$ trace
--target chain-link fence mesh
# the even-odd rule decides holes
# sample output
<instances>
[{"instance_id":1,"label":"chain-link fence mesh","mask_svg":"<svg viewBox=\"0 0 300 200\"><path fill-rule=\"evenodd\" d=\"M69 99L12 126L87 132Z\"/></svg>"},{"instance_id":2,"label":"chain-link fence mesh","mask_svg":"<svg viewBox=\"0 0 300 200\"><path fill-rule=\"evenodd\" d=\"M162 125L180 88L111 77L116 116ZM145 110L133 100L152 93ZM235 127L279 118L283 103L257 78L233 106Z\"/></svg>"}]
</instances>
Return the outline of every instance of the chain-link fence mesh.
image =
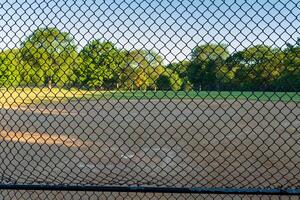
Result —
<instances>
[{"instance_id":1,"label":"chain-link fence mesh","mask_svg":"<svg viewBox=\"0 0 300 200\"><path fill-rule=\"evenodd\" d=\"M300 4L297 0L278 1L268 0L246 1L176 1L135 0L115 1L64 1L56 0L34 1L12 0L0 3L0 173L1 199L205 199L275 199L275 196L262 196L211 194L191 194L192 192L241 193L289 193L300 194L300 40ZM53 191L53 188L68 190L68 186L81 192ZM102 192L105 187L115 188L118 193ZM29 191L16 189L33 189L37 187L46 191ZM99 192L84 192L85 188L93 188ZM189 195L176 192L191 191ZM153 193L157 189L167 193Z\"/></svg>"},{"instance_id":2,"label":"chain-link fence mesh","mask_svg":"<svg viewBox=\"0 0 300 200\"><path fill-rule=\"evenodd\" d=\"M202 200L251 200L295 200L300 199L296 196L280 196L272 195L274 196L264 195L242 195L222 194L224 195L216 194L189 194L167 193L138 193L130 192L126 193L112 192L88 192L82 191L78 192L64 191L29 191L19 190L17 191L3 191L0 196L3 200L30 200L34 199L53 200L97 200L101 199L102 200L148 200L193 200L197 199Z\"/></svg>"},{"instance_id":3,"label":"chain-link fence mesh","mask_svg":"<svg viewBox=\"0 0 300 200\"><path fill-rule=\"evenodd\" d=\"M29 191L20 190L16 191L3 191L0 195L1 199L6 200L30 200L34 199L53 200L97 200L101 199L102 200L148 200L193 200L197 199L202 200L251 200L295 200L300 199L296 196L280 196L272 195L274 196L262 195L242 195L222 194L224 195L216 194L189 194L167 193L138 193L130 192L126 193L112 192L88 192L82 191L78 192L66 191Z\"/></svg>"}]
</instances>

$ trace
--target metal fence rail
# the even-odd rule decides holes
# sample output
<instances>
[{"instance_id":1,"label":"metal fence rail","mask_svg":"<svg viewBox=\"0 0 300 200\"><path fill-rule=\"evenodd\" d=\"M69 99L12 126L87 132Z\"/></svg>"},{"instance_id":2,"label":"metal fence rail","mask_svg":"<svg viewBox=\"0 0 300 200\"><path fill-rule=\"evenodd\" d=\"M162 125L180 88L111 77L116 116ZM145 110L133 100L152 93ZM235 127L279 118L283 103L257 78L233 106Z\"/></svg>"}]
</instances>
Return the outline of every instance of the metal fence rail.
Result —
<instances>
[{"instance_id":1,"label":"metal fence rail","mask_svg":"<svg viewBox=\"0 0 300 200\"><path fill-rule=\"evenodd\" d=\"M5 199L207 199L271 199L279 197L290 199L299 198L300 188L300 3L294 0L282 1L259 0L255 1L177 1L127 0L118 2L112 1L65 1L57 0L33 1L13 0L0 3L0 198Z\"/></svg>"}]
</instances>

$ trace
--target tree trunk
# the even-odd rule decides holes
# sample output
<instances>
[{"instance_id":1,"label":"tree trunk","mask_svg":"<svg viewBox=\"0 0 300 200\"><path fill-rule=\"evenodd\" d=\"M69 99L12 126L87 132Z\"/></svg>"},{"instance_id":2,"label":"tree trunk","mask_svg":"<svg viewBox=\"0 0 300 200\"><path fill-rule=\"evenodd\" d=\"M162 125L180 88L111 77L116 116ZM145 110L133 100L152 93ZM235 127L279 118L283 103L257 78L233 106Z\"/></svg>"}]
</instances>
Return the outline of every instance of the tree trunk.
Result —
<instances>
[{"instance_id":1,"label":"tree trunk","mask_svg":"<svg viewBox=\"0 0 300 200\"><path fill-rule=\"evenodd\" d=\"M48 85L48 89L51 89L52 87L52 82L51 78L49 78Z\"/></svg>"}]
</instances>

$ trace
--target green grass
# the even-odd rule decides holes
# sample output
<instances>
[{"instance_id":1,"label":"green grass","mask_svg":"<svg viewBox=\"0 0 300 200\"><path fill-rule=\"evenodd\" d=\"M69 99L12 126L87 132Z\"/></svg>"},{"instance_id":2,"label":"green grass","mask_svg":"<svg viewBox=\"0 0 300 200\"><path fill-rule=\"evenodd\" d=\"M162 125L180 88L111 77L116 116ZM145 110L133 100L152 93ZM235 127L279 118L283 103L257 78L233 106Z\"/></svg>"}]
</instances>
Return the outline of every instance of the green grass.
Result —
<instances>
[{"instance_id":1,"label":"green grass","mask_svg":"<svg viewBox=\"0 0 300 200\"><path fill-rule=\"evenodd\" d=\"M94 99L98 100L105 99L117 99L115 100L125 99L129 100L136 99L211 99L224 100L222 99L233 100L237 99L240 100L269 101L281 101L288 102L292 101L296 102L300 102L300 93L292 92L241 92L235 91L231 92L225 91L218 92L214 91L211 92L203 91L198 92L194 91L187 92L181 91L177 92L167 91L130 91L90 91L73 89L71 90L54 88L50 89L46 88L0 88L0 101L1 107L4 106L36 104L53 102L53 103L69 101L70 100L81 100Z\"/></svg>"},{"instance_id":2,"label":"green grass","mask_svg":"<svg viewBox=\"0 0 300 200\"><path fill-rule=\"evenodd\" d=\"M27 88L1 88L0 91L0 101L1 107L6 106L15 106L32 104L36 104L52 102L56 102L65 101L69 99L82 97L81 96L78 90L69 90L54 88L50 89L46 88L31 88L25 87Z\"/></svg>"},{"instance_id":3,"label":"green grass","mask_svg":"<svg viewBox=\"0 0 300 200\"><path fill-rule=\"evenodd\" d=\"M194 91L187 92L181 91L177 92L167 91L145 91L147 92L139 91L132 92L130 91L110 91L106 92L96 92L92 94L86 94L86 98L92 98L99 99L103 98L110 99L110 98L115 99L213 99L224 100L222 99L233 100L237 99L240 100L246 100L269 101L282 101L286 102L291 101L300 102L300 93L292 92L241 92L235 91L231 92L227 91L223 91L219 92L215 91L207 92L209 91L202 91L198 92Z\"/></svg>"}]
</instances>

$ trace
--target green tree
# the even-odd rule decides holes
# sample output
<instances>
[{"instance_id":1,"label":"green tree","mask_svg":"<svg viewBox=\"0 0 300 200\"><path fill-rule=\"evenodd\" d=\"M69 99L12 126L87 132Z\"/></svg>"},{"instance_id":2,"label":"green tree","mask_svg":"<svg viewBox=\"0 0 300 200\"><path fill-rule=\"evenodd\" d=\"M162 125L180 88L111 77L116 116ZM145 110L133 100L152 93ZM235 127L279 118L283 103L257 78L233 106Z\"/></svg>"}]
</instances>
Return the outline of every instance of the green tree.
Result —
<instances>
[{"instance_id":1,"label":"green tree","mask_svg":"<svg viewBox=\"0 0 300 200\"><path fill-rule=\"evenodd\" d=\"M223 89L235 90L239 90L241 88L237 85L239 85L239 81L237 79L237 71L241 69L242 67L242 65L240 61L241 57L241 52L237 52L235 53L234 53L228 57L223 65L221 65L217 73L217 77L220 81Z\"/></svg>"},{"instance_id":2,"label":"green tree","mask_svg":"<svg viewBox=\"0 0 300 200\"><path fill-rule=\"evenodd\" d=\"M20 82L20 50L16 48L14 49L10 49L0 52L0 85L8 87L9 86L18 86Z\"/></svg>"},{"instance_id":3,"label":"green tree","mask_svg":"<svg viewBox=\"0 0 300 200\"><path fill-rule=\"evenodd\" d=\"M131 84L134 84L129 87L136 89L145 89L143 90L151 89L155 89L156 87L155 82L159 75L164 71L163 64L163 60L162 56L161 56L155 52L150 50L138 49L137 49L127 52L126 60L127 64L126 63L127 71L130 73L127 73L127 80L123 83L128 86Z\"/></svg>"},{"instance_id":4,"label":"green tree","mask_svg":"<svg viewBox=\"0 0 300 200\"><path fill-rule=\"evenodd\" d=\"M223 44L219 44L210 43L198 46L197 46L193 49L191 55L191 59L193 62L197 62L200 63L206 61L216 60L220 59L224 60L229 57L229 53L227 49L227 45Z\"/></svg>"},{"instance_id":5,"label":"green tree","mask_svg":"<svg viewBox=\"0 0 300 200\"><path fill-rule=\"evenodd\" d=\"M176 71L170 69L166 69L163 73L162 72L156 80L156 84L159 90L170 90L177 91L181 89L183 82L179 75Z\"/></svg>"},{"instance_id":6,"label":"green tree","mask_svg":"<svg viewBox=\"0 0 300 200\"><path fill-rule=\"evenodd\" d=\"M188 69L191 64L191 62L187 60L182 60L184 61L174 62L169 64L165 67L168 69L174 70L179 76L182 81L182 86L181 86L183 90L188 91L192 88L191 84L188 78Z\"/></svg>"},{"instance_id":7,"label":"green tree","mask_svg":"<svg viewBox=\"0 0 300 200\"><path fill-rule=\"evenodd\" d=\"M234 84L238 87L242 89L251 90L265 90L272 89L273 82L277 80L280 76L284 67L283 64L284 53L278 49L274 49L268 46L264 45L255 45L257 46L249 47L242 51L236 53L232 55L229 62L227 62L228 68L234 71Z\"/></svg>"},{"instance_id":8,"label":"green tree","mask_svg":"<svg viewBox=\"0 0 300 200\"><path fill-rule=\"evenodd\" d=\"M287 44L287 48L284 50L285 56L283 60L284 68L281 73L279 78L274 82L274 87L284 91L300 91L300 39L299 37L295 45Z\"/></svg>"},{"instance_id":9,"label":"green tree","mask_svg":"<svg viewBox=\"0 0 300 200\"><path fill-rule=\"evenodd\" d=\"M222 44L206 44L195 47L192 51L191 56L191 63L188 69L187 73L189 80L193 85L194 89L206 89L204 90L215 89L218 85L218 80L217 73L220 68L224 63L227 58L229 57L229 53L226 45Z\"/></svg>"},{"instance_id":10,"label":"green tree","mask_svg":"<svg viewBox=\"0 0 300 200\"><path fill-rule=\"evenodd\" d=\"M74 70L76 62L75 61L77 56L76 49L73 38L69 33L63 32L56 28L40 28L36 30L28 37L25 40L21 45L21 56L23 63L23 69L21 73L21 78L23 83L28 84L32 84L40 86L46 85L50 88L53 83L57 86L62 86L70 84L74 78L73 70Z\"/></svg>"},{"instance_id":11,"label":"green tree","mask_svg":"<svg viewBox=\"0 0 300 200\"><path fill-rule=\"evenodd\" d=\"M112 43L108 41L94 40L88 44L84 47L80 53L82 61L81 67L76 70L76 74L79 82L83 85L94 88L99 88L103 87L109 89L115 87L118 81L121 69L124 64L124 56L122 52Z\"/></svg>"}]
</instances>

